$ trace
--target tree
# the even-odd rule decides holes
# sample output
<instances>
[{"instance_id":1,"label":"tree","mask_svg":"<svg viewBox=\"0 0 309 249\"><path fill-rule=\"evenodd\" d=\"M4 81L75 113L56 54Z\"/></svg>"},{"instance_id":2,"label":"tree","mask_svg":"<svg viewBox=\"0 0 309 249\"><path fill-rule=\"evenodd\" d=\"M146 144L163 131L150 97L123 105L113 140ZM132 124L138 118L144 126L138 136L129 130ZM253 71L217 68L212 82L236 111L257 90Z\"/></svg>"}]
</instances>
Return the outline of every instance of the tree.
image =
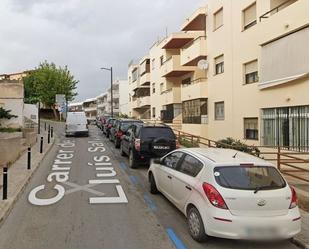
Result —
<instances>
[{"instance_id":1,"label":"tree","mask_svg":"<svg viewBox=\"0 0 309 249\"><path fill-rule=\"evenodd\" d=\"M73 100L76 95L77 95L76 88L78 81L74 79L74 77L68 69L66 65L63 69L63 67L58 67L53 63L49 63L45 61L38 66L34 71L24 78L25 94L25 103L36 103L40 101L42 103L53 110L55 118L57 118L57 114L56 110L55 99L56 94L63 94L66 96L66 100L69 101Z\"/></svg>"}]
</instances>

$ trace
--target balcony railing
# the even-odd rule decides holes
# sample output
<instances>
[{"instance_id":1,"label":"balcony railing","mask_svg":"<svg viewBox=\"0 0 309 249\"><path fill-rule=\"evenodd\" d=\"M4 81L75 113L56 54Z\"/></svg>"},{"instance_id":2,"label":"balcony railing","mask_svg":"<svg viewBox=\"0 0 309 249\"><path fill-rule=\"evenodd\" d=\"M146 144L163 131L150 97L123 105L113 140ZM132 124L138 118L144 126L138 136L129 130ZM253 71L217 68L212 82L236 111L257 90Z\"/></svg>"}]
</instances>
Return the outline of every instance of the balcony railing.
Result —
<instances>
[{"instance_id":1,"label":"balcony railing","mask_svg":"<svg viewBox=\"0 0 309 249\"><path fill-rule=\"evenodd\" d=\"M163 102L164 104L181 103L181 88L179 87L173 87L171 88L166 90L161 93L163 96L164 97Z\"/></svg>"},{"instance_id":2,"label":"balcony railing","mask_svg":"<svg viewBox=\"0 0 309 249\"><path fill-rule=\"evenodd\" d=\"M287 0L269 11L265 13L259 17L260 23L262 20L263 19L268 18L272 15L277 13L281 10L287 7L297 1L299 0Z\"/></svg>"},{"instance_id":3,"label":"balcony railing","mask_svg":"<svg viewBox=\"0 0 309 249\"><path fill-rule=\"evenodd\" d=\"M182 87L192 86L190 85L200 83L202 82L205 82L207 79L207 77L203 77L205 78L199 78L191 81L185 84L182 84Z\"/></svg>"}]
</instances>

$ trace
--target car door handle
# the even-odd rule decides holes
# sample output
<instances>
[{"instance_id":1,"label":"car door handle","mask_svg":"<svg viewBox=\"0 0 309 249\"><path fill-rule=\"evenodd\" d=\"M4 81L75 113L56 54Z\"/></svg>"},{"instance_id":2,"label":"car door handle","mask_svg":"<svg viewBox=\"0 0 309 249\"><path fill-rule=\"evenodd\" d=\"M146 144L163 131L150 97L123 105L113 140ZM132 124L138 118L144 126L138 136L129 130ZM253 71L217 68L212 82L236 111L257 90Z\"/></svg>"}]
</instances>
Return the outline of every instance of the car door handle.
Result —
<instances>
[{"instance_id":1,"label":"car door handle","mask_svg":"<svg viewBox=\"0 0 309 249\"><path fill-rule=\"evenodd\" d=\"M172 179L172 177L170 176L166 176L170 179Z\"/></svg>"},{"instance_id":2,"label":"car door handle","mask_svg":"<svg viewBox=\"0 0 309 249\"><path fill-rule=\"evenodd\" d=\"M191 191L193 189L189 186L185 186L187 189Z\"/></svg>"}]
</instances>

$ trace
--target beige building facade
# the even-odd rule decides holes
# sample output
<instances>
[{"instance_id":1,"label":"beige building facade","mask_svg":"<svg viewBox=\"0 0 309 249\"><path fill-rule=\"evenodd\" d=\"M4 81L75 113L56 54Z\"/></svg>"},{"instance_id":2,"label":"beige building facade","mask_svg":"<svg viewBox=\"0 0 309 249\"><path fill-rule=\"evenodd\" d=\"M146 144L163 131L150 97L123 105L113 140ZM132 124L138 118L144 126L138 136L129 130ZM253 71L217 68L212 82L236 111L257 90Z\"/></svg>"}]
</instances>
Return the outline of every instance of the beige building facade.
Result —
<instances>
[{"instance_id":1,"label":"beige building facade","mask_svg":"<svg viewBox=\"0 0 309 249\"><path fill-rule=\"evenodd\" d=\"M208 0L207 6L199 8L184 22L179 31L155 43L148 52L149 72L147 87L148 100L142 102L134 87L134 83L129 84L130 94L130 113L137 118L144 118L133 103L144 103L150 119L159 119L183 131L216 140L228 137L232 137L253 145L278 145L297 150L309 150L309 51L306 47L309 42L309 0ZM141 63L129 66L129 83L132 79L132 69L137 71L137 81L142 77L140 72Z\"/></svg>"}]
</instances>

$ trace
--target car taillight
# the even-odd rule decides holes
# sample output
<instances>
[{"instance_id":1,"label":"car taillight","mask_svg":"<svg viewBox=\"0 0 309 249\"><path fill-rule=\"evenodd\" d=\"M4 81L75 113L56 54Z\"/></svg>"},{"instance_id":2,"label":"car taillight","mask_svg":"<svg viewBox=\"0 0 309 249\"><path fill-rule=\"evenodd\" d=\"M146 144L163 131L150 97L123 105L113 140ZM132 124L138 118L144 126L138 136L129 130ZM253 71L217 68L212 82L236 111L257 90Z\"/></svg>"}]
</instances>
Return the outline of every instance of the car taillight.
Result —
<instances>
[{"instance_id":1,"label":"car taillight","mask_svg":"<svg viewBox=\"0 0 309 249\"><path fill-rule=\"evenodd\" d=\"M177 149L180 148L180 143L178 139L176 139L176 147Z\"/></svg>"},{"instance_id":2,"label":"car taillight","mask_svg":"<svg viewBox=\"0 0 309 249\"><path fill-rule=\"evenodd\" d=\"M224 209L228 209L228 208L223 198L220 193L219 193L215 187L210 184L206 183L203 183L203 189L208 199L212 205L218 208Z\"/></svg>"},{"instance_id":3,"label":"car taillight","mask_svg":"<svg viewBox=\"0 0 309 249\"><path fill-rule=\"evenodd\" d=\"M120 138L122 137L123 133L122 131L118 131L116 134L117 137Z\"/></svg>"},{"instance_id":4,"label":"car taillight","mask_svg":"<svg viewBox=\"0 0 309 249\"><path fill-rule=\"evenodd\" d=\"M291 201L289 209L291 209L297 207L298 200L296 192L294 188L292 187L290 187L292 195L291 200Z\"/></svg>"},{"instance_id":5,"label":"car taillight","mask_svg":"<svg viewBox=\"0 0 309 249\"><path fill-rule=\"evenodd\" d=\"M138 151L140 151L140 139L135 139L135 149Z\"/></svg>"}]
</instances>

